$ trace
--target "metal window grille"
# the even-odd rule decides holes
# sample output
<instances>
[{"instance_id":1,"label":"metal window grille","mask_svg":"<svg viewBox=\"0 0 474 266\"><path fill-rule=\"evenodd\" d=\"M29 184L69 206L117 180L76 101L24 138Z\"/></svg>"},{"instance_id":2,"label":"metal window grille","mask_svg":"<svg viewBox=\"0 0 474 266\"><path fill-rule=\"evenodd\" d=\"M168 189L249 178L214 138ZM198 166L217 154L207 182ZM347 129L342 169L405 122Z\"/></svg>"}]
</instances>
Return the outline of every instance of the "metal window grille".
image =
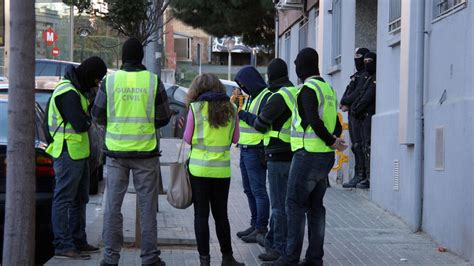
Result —
<instances>
[{"instance_id":1,"label":"metal window grille","mask_svg":"<svg viewBox=\"0 0 474 266\"><path fill-rule=\"evenodd\" d=\"M341 62L341 37L342 11L342 1L340 0L333 0L332 4L332 25L333 29L332 34L332 51L333 65L339 65Z\"/></svg>"},{"instance_id":2,"label":"metal window grille","mask_svg":"<svg viewBox=\"0 0 474 266\"><path fill-rule=\"evenodd\" d=\"M290 66L291 54L291 36L290 32L287 32L285 35L284 44L285 42L285 60L288 66L289 64Z\"/></svg>"},{"instance_id":3,"label":"metal window grille","mask_svg":"<svg viewBox=\"0 0 474 266\"><path fill-rule=\"evenodd\" d=\"M308 46L308 22L307 20L303 20L300 24L299 35L299 41L298 45L299 50L301 50L306 47Z\"/></svg>"},{"instance_id":4,"label":"metal window grille","mask_svg":"<svg viewBox=\"0 0 474 266\"><path fill-rule=\"evenodd\" d=\"M449 13L453 10L462 5L466 4L467 0L433 0L433 18L435 19L439 17Z\"/></svg>"},{"instance_id":5,"label":"metal window grille","mask_svg":"<svg viewBox=\"0 0 474 266\"><path fill-rule=\"evenodd\" d=\"M390 0L389 13L389 32L393 32L399 30L401 27L401 0Z\"/></svg>"}]
</instances>

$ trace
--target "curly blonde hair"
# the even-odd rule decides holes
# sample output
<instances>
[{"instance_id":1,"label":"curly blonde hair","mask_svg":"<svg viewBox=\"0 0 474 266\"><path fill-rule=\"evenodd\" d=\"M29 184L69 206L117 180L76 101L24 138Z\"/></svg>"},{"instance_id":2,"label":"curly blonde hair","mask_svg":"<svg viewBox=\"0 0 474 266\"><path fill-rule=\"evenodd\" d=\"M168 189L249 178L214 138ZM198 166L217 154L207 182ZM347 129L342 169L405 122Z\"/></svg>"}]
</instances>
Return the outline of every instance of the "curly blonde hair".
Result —
<instances>
[{"instance_id":1,"label":"curly blonde hair","mask_svg":"<svg viewBox=\"0 0 474 266\"><path fill-rule=\"evenodd\" d=\"M220 81L216 75L206 73L196 76L192 82L187 96L187 102L188 108L191 103L196 101L199 96L207 92L211 91L225 94L226 90L224 86ZM216 128L226 126L229 122L235 115L235 110L233 104L228 100L224 100L220 101L212 101L208 102L209 123L211 127Z\"/></svg>"}]
</instances>

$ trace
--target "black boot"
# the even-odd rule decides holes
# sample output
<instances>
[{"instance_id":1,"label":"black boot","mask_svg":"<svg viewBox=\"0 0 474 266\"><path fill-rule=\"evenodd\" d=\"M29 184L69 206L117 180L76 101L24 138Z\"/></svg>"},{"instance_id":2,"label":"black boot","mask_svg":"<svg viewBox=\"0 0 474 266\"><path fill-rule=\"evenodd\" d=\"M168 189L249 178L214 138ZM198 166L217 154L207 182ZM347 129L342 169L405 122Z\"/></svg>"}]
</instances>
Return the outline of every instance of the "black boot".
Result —
<instances>
[{"instance_id":1,"label":"black boot","mask_svg":"<svg viewBox=\"0 0 474 266\"><path fill-rule=\"evenodd\" d=\"M249 243L257 243L257 236L265 238L266 233L268 232L267 228L264 228L260 229L256 229L251 233L241 238L244 242Z\"/></svg>"},{"instance_id":2,"label":"black boot","mask_svg":"<svg viewBox=\"0 0 474 266\"><path fill-rule=\"evenodd\" d=\"M369 189L370 187L370 154L371 150L370 143L366 143L364 146L365 165L366 177L365 179L358 184L357 185L356 187L362 189Z\"/></svg>"},{"instance_id":3,"label":"black boot","mask_svg":"<svg viewBox=\"0 0 474 266\"><path fill-rule=\"evenodd\" d=\"M206 256L200 256L200 266L210 266L210 256L208 255Z\"/></svg>"},{"instance_id":4,"label":"black boot","mask_svg":"<svg viewBox=\"0 0 474 266\"><path fill-rule=\"evenodd\" d=\"M240 262L236 261L232 254L224 254L222 258L222 266L245 266L245 264Z\"/></svg>"},{"instance_id":5,"label":"black boot","mask_svg":"<svg viewBox=\"0 0 474 266\"><path fill-rule=\"evenodd\" d=\"M242 231L239 232L238 231L236 235L240 238L244 237L244 236L248 235L254 231L255 229L256 228L252 226Z\"/></svg>"},{"instance_id":6,"label":"black boot","mask_svg":"<svg viewBox=\"0 0 474 266\"><path fill-rule=\"evenodd\" d=\"M361 170L357 169L355 174L353 178L348 182L343 184L343 188L355 188L357 184L361 182L361 181L365 179L365 172L363 168L361 172Z\"/></svg>"}]
</instances>

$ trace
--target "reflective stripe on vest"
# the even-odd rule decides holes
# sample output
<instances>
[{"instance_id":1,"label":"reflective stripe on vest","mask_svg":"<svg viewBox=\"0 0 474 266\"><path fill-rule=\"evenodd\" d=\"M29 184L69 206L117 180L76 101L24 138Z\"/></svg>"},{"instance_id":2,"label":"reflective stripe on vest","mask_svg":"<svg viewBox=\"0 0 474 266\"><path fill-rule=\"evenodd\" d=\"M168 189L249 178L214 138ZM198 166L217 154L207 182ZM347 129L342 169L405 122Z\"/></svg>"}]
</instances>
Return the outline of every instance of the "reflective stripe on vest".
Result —
<instances>
[{"instance_id":1,"label":"reflective stripe on vest","mask_svg":"<svg viewBox=\"0 0 474 266\"><path fill-rule=\"evenodd\" d=\"M252 127L242 120L239 121L240 135L238 144L243 145L259 145L264 138L264 134L257 131ZM245 112L246 111L257 116L262 102L266 95L271 94L267 87L256 97L251 102L246 104Z\"/></svg>"},{"instance_id":2,"label":"reflective stripe on vest","mask_svg":"<svg viewBox=\"0 0 474 266\"><path fill-rule=\"evenodd\" d=\"M194 119L194 129L192 141L192 146L189 163L189 170L192 175L199 177L222 178L229 178L231 174L230 161L230 147L232 140L235 124L235 118L230 119L227 125L223 127L215 128L211 127L208 121L208 102L196 102L190 104Z\"/></svg>"},{"instance_id":3,"label":"reflective stripe on vest","mask_svg":"<svg viewBox=\"0 0 474 266\"><path fill-rule=\"evenodd\" d=\"M318 108L318 113L325 126L331 134L334 132L337 116L337 98L336 93L329 84L312 78L303 85L315 91L319 105ZM299 114L298 103L296 102L293 112L292 118L291 137L291 146L293 151L303 148L309 152L330 152L334 150L331 147L327 146L323 140L318 137L310 125L308 125L305 130L301 125L302 120ZM297 98L301 90L297 94L296 98Z\"/></svg>"},{"instance_id":4,"label":"reflective stripe on vest","mask_svg":"<svg viewBox=\"0 0 474 266\"><path fill-rule=\"evenodd\" d=\"M122 152L146 152L155 150L157 146L155 123L155 102L157 90L158 79L156 75L148 71L127 72L120 70L107 77L106 82L107 106L107 122L105 144L108 150Z\"/></svg>"},{"instance_id":5,"label":"reflective stripe on vest","mask_svg":"<svg viewBox=\"0 0 474 266\"><path fill-rule=\"evenodd\" d=\"M70 123L65 123L56 105L55 98L72 90L73 91L78 94L83 111L87 113L88 103L87 98L75 88L69 80L62 80L56 87L53 93L49 104L48 121L48 125L49 131L54 140L53 142L48 145L46 152L54 158L58 158L63 151L64 141L66 141L67 149L70 159L77 160L88 158L90 154L89 139L88 132L77 133Z\"/></svg>"},{"instance_id":6,"label":"reflective stripe on vest","mask_svg":"<svg viewBox=\"0 0 474 266\"><path fill-rule=\"evenodd\" d=\"M277 138L286 143L290 143L290 139L291 129L292 118L290 117L283 125L279 132L272 129L265 134L264 139L264 145L267 146L270 142L271 138ZM290 111L293 111L295 104L296 100L296 96L298 89L297 87L282 87L274 94L271 97L276 94L280 94L283 98L287 107L288 107Z\"/></svg>"}]
</instances>

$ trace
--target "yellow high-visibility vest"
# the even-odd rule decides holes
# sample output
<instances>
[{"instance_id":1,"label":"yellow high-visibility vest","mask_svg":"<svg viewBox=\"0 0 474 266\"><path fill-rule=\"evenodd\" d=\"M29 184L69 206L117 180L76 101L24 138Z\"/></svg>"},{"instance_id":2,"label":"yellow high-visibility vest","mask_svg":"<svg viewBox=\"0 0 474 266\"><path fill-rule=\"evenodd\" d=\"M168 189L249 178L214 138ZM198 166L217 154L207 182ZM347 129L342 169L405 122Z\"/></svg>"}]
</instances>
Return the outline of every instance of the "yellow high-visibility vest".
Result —
<instances>
[{"instance_id":1,"label":"yellow high-visibility vest","mask_svg":"<svg viewBox=\"0 0 474 266\"><path fill-rule=\"evenodd\" d=\"M80 98L82 110L87 113L88 103L87 98L73 86L69 80L61 80L56 87L51 97L48 109L48 125L49 131L54 140L53 142L48 145L46 152L54 158L58 158L63 151L64 141L66 142L68 154L74 160L78 160L88 158L90 154L89 137L87 132L78 133L75 131L70 123L65 122L56 105L55 98L70 91L77 93Z\"/></svg>"},{"instance_id":2,"label":"yellow high-visibility vest","mask_svg":"<svg viewBox=\"0 0 474 266\"><path fill-rule=\"evenodd\" d=\"M208 102L202 101L204 102L195 102L190 104L194 117L194 131L192 141L192 147L189 162L189 170L192 175L198 177L225 178L229 178L231 174L230 159L230 147L232 143L233 134L235 126L235 118L230 119L226 126L215 128L211 127L208 121Z\"/></svg>"},{"instance_id":3,"label":"yellow high-visibility vest","mask_svg":"<svg viewBox=\"0 0 474 266\"><path fill-rule=\"evenodd\" d=\"M155 125L155 101L157 93L157 89L158 79L156 75L146 70L134 72L128 72L120 70L106 77L107 111L107 121L105 141L105 145L109 151L128 152L146 152L155 150L157 147L157 141Z\"/></svg>"},{"instance_id":4,"label":"yellow high-visibility vest","mask_svg":"<svg viewBox=\"0 0 474 266\"><path fill-rule=\"evenodd\" d=\"M292 118L290 117L283 125L281 129L278 131L273 130L273 128L265 134L264 139L264 145L267 146L270 142L271 138L277 138L281 140L286 143L290 143L290 139L291 129ZM283 97L285 104L292 112L296 103L296 96L298 88L293 86L291 87L282 87L275 93L271 97L277 94L281 95Z\"/></svg>"},{"instance_id":5,"label":"yellow high-visibility vest","mask_svg":"<svg viewBox=\"0 0 474 266\"><path fill-rule=\"evenodd\" d=\"M318 108L318 112L320 117L328 131L332 134L335 129L337 117L337 98L336 93L332 87L327 83L315 79L311 79L303 84L315 91L319 105ZM305 130L301 125L302 119L299 113L297 100L296 102L292 116L291 143L292 151L304 148L306 151L318 153L329 152L334 151L331 147L327 146L325 142L318 137L310 125L308 125ZM301 91L299 90L296 97L297 98Z\"/></svg>"},{"instance_id":6,"label":"yellow high-visibility vest","mask_svg":"<svg viewBox=\"0 0 474 266\"><path fill-rule=\"evenodd\" d=\"M259 145L264 138L264 134L261 133L255 130L252 126L248 125L245 121L239 120L240 135L238 145ZM271 90L270 92L267 87L254 99L249 103L247 102L245 110L246 111L255 115L258 115L261 103L267 94L271 94Z\"/></svg>"}]
</instances>

